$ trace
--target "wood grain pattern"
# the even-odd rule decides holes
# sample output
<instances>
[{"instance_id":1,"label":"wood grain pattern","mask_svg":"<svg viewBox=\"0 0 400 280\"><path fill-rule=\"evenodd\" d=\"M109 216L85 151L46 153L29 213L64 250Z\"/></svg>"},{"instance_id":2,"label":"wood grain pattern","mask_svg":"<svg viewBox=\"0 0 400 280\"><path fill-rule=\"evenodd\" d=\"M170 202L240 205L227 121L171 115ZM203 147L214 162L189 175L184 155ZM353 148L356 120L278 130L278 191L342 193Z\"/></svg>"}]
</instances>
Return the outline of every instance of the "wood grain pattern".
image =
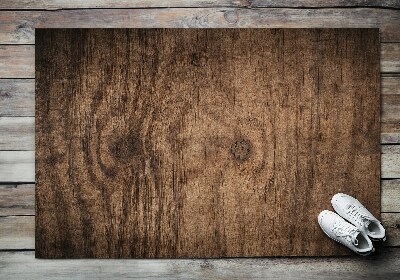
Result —
<instances>
[{"instance_id":1,"label":"wood grain pattern","mask_svg":"<svg viewBox=\"0 0 400 280\"><path fill-rule=\"evenodd\" d=\"M390 144L396 144L400 143L400 122L396 122L398 123L390 123L384 124L386 123L381 124L381 143ZM387 163L390 164L390 162ZM383 161L382 164L384 163Z\"/></svg>"},{"instance_id":2,"label":"wood grain pattern","mask_svg":"<svg viewBox=\"0 0 400 280\"><path fill-rule=\"evenodd\" d=\"M400 246L400 213L382 213L382 223L384 226L386 230L387 234L387 242L384 243L385 246ZM397 191L397 195L398 197L398 193Z\"/></svg>"},{"instance_id":3,"label":"wood grain pattern","mask_svg":"<svg viewBox=\"0 0 400 280\"><path fill-rule=\"evenodd\" d=\"M382 67L382 72L400 72L400 44L393 44L387 43L389 44L382 44L381 49L381 56L386 58L383 66Z\"/></svg>"},{"instance_id":4,"label":"wood grain pattern","mask_svg":"<svg viewBox=\"0 0 400 280\"><path fill-rule=\"evenodd\" d=\"M22 184L20 185L0 185L0 216L17 215L34 215L35 202L34 193L34 184Z\"/></svg>"},{"instance_id":5,"label":"wood grain pattern","mask_svg":"<svg viewBox=\"0 0 400 280\"><path fill-rule=\"evenodd\" d=\"M34 46L24 45L19 46L7 45L0 45L0 58L2 63L0 63L0 78L34 78L35 61L34 60ZM1 97L2 100L5 97Z\"/></svg>"},{"instance_id":6,"label":"wood grain pattern","mask_svg":"<svg viewBox=\"0 0 400 280\"><path fill-rule=\"evenodd\" d=\"M0 150L15 151L34 151L34 117L4 117L0 119ZM385 144L392 143L400 143L399 133L397 128L400 121L400 95L382 95L382 103L381 122L383 125L387 124L389 125L394 124L394 126L389 126L390 132L386 131L382 131L381 136L381 143ZM26 107L34 107L34 104L32 104ZM382 164L386 164L386 160Z\"/></svg>"},{"instance_id":7,"label":"wood grain pattern","mask_svg":"<svg viewBox=\"0 0 400 280\"><path fill-rule=\"evenodd\" d=\"M23 79L36 77L35 76L34 70L35 64L34 65L35 45L0 45L0 57L3 59L4 63L0 65L0 78L16 78ZM400 43L383 43L381 46L381 52L380 71L386 75L392 74L400 71L400 56L397 54L400 53ZM391 45L388 47L385 45Z\"/></svg>"},{"instance_id":8,"label":"wood grain pattern","mask_svg":"<svg viewBox=\"0 0 400 280\"><path fill-rule=\"evenodd\" d=\"M34 126L34 117L0 117L0 150L34 150L34 135L35 131Z\"/></svg>"},{"instance_id":9,"label":"wood grain pattern","mask_svg":"<svg viewBox=\"0 0 400 280\"><path fill-rule=\"evenodd\" d=\"M35 84L34 79L0 79L0 116L8 116L13 117L26 116L34 116L34 98ZM382 99L381 108L382 114L381 123L391 123L393 124L400 123L399 107L400 85L400 76L395 74L388 75L381 75L381 91ZM0 128L0 142L4 143L13 141L16 139L10 139L2 136L2 131ZM2 121L9 126L14 122L13 118L6 118ZM14 145L11 142L10 145Z\"/></svg>"},{"instance_id":10,"label":"wood grain pattern","mask_svg":"<svg viewBox=\"0 0 400 280\"><path fill-rule=\"evenodd\" d=\"M26 183L35 181L35 151L0 151L0 182L7 182L5 183L14 182L19 182Z\"/></svg>"},{"instance_id":11,"label":"wood grain pattern","mask_svg":"<svg viewBox=\"0 0 400 280\"><path fill-rule=\"evenodd\" d=\"M7 116L34 116L34 98L35 84L33 79L0 79L0 117ZM24 62L29 64L31 61L30 59Z\"/></svg>"},{"instance_id":12,"label":"wood grain pattern","mask_svg":"<svg viewBox=\"0 0 400 280\"><path fill-rule=\"evenodd\" d=\"M211 280L272 279L385 279L396 279L400 272L400 248L381 249L379 254L362 258L353 256L337 258L332 257L318 258L258 258L210 259L158 260L64 260L60 261L35 259L33 252L0 252L0 263L2 267L2 276L6 279L94 279L104 278L111 279L152 279Z\"/></svg>"},{"instance_id":13,"label":"wood grain pattern","mask_svg":"<svg viewBox=\"0 0 400 280\"><path fill-rule=\"evenodd\" d=\"M97 279L101 278L124 279L129 278L144 279L247 279L263 279L272 277L290 279L335 279L384 278L389 279L398 277L399 271L400 249L396 248L372 258L311 258L245 259L203 260L190 261L182 260L117 261L91 260L49 261L34 259L34 252L0 252L0 274L7 279L72 279ZM37 1L11 0L1 0L0 8L11 9L47 9L70 8L74 9L86 6L90 8L116 8L120 5L139 5L143 4L143 8L163 5L199 5L216 6L221 4L230 5L227 1L164 1L143 0L139 1L119 1L107 0L93 1L45 0ZM398 7L398 1L356 1L333 1L315 0L294 1L254 0L249 1L250 5L278 6L317 7L369 6ZM381 137L382 143L400 143L400 122L387 124L383 123ZM19 115L20 111L11 108L25 108L19 107L20 101L13 102L15 95L9 98L0 100L0 114ZM25 18L19 18L21 26L17 28L23 33L25 23L27 33L31 32L29 27L30 11L25 11ZM326 27L332 26L332 17L336 17L339 21L344 20L335 15L343 10L330 9ZM0 20L0 31L9 28L16 28L18 24L13 27ZM99 18L87 16L86 23L95 25ZM304 22L300 16L307 17L307 13L310 9L305 8L306 12L300 12L298 22ZM27 105L32 116L34 101ZM351 8L347 14L351 18L351 13L359 8ZM0 164L0 171L10 166ZM382 210L386 196L382 193ZM32 160L30 171L33 175L34 165ZM394 85L392 91L398 91L399 87ZM280 9L280 13L285 13L287 9ZM371 18L370 24L375 24L375 20ZM382 80L382 94L384 89L384 80ZM288 9L288 14L293 15L292 10ZM3 181L9 181L8 177L3 177ZM232 1L232 5L236 5L236 1ZM393 28L394 32L400 30ZM388 214L384 213L382 219ZM363 17L362 22L368 17Z\"/></svg>"},{"instance_id":14,"label":"wood grain pattern","mask_svg":"<svg viewBox=\"0 0 400 280\"><path fill-rule=\"evenodd\" d=\"M56 10L63 9L104 8L160 8L183 7L246 7L250 8L265 7L281 8L285 7L289 8L294 7L347 7L371 7L394 8L400 8L400 0L385 0L381 1L377 0L337 0L333 1L325 0L297 0L293 1L269 0L219 0L215 1L195 0L188 1L182 0L142 0L138 1L124 0L88 0L84 1L74 0L4 0L0 2L0 9L13 9L28 10L33 9Z\"/></svg>"},{"instance_id":15,"label":"wood grain pattern","mask_svg":"<svg viewBox=\"0 0 400 280\"><path fill-rule=\"evenodd\" d=\"M381 118L383 123L393 123L398 124L400 119L400 95L398 94L395 94L391 95L382 95L382 102L381 100L382 107Z\"/></svg>"},{"instance_id":16,"label":"wood grain pattern","mask_svg":"<svg viewBox=\"0 0 400 280\"><path fill-rule=\"evenodd\" d=\"M382 165L382 177L387 178L394 178L392 179L400 178L400 146L398 145L383 145L381 148L382 156L381 154L382 161L386 161L388 164L386 165Z\"/></svg>"},{"instance_id":17,"label":"wood grain pattern","mask_svg":"<svg viewBox=\"0 0 400 280\"><path fill-rule=\"evenodd\" d=\"M0 150L34 150L34 118L24 118L27 116L34 116L34 79L0 79L0 111L0 115L11 116L0 120ZM381 96L382 100L381 105L381 122L382 126L381 135L381 143L385 144L394 143L400 143L400 130L396 128L400 122L400 77L392 73L390 76L381 76ZM16 116L25 116L23 119Z\"/></svg>"},{"instance_id":18,"label":"wood grain pattern","mask_svg":"<svg viewBox=\"0 0 400 280\"><path fill-rule=\"evenodd\" d=\"M0 183L8 183L12 182L29 183L35 181L35 159L33 151L0 151ZM382 179L396 179L400 178L399 170L400 162L400 158L393 150L393 154L389 149L381 159L381 169L386 171L380 174ZM399 142L400 128L397 133L383 133L381 138L385 137L387 141L395 141ZM386 148L393 145L385 145ZM389 170L391 172L385 172Z\"/></svg>"},{"instance_id":19,"label":"wood grain pattern","mask_svg":"<svg viewBox=\"0 0 400 280\"><path fill-rule=\"evenodd\" d=\"M34 184L17 184L12 185L0 185L0 216L27 215L35 215L34 207L35 203L34 194ZM381 180L381 213L390 212L395 212L400 213L400 179L395 179L393 180Z\"/></svg>"},{"instance_id":20,"label":"wood grain pattern","mask_svg":"<svg viewBox=\"0 0 400 280\"><path fill-rule=\"evenodd\" d=\"M383 246L400 246L400 212L400 199L399 195L400 191L400 180L383 180L381 183L382 192L381 201L382 221L387 231L388 239ZM27 215L34 215L34 184L28 185L12 185L0 186L0 216ZM6 222L5 229L0 236L0 250L15 249L34 249L34 217L14 217L7 219L0 219L0 222ZM386 212L398 212L396 213L384 213ZM15 233L18 233L16 237Z\"/></svg>"},{"instance_id":21,"label":"wood grain pattern","mask_svg":"<svg viewBox=\"0 0 400 280\"><path fill-rule=\"evenodd\" d=\"M36 256L51 258L82 257L124 258L129 257L197 257L295 255L341 255L349 252L334 242L327 242L315 219L319 211L327 207L333 194L340 191L356 195L378 218L380 213L379 82L379 35L377 29L318 30L310 29L283 30L259 29L212 29L53 30L36 30L36 86L36 183ZM260 52L252 52L255 46Z\"/></svg>"},{"instance_id":22,"label":"wood grain pattern","mask_svg":"<svg viewBox=\"0 0 400 280\"><path fill-rule=\"evenodd\" d=\"M381 211L384 212L400 212L400 181L399 179L395 179L393 180L382 180L381 183L381 192L382 190L381 197Z\"/></svg>"},{"instance_id":23,"label":"wood grain pattern","mask_svg":"<svg viewBox=\"0 0 400 280\"><path fill-rule=\"evenodd\" d=\"M7 217L0 217L0 225L1 223L0 232L0 248L4 250L21 249L32 249L34 244L34 216L9 216Z\"/></svg>"},{"instance_id":24,"label":"wood grain pattern","mask_svg":"<svg viewBox=\"0 0 400 280\"><path fill-rule=\"evenodd\" d=\"M376 0L321 0L293 0L289 1L273 0L251 0L251 7L286 7L288 8L293 7L297 7L301 8L308 7L324 8L329 7L372 7L395 8L400 8L400 0L382 0L384 1Z\"/></svg>"},{"instance_id":25,"label":"wood grain pattern","mask_svg":"<svg viewBox=\"0 0 400 280\"><path fill-rule=\"evenodd\" d=\"M381 76L381 94L384 95L400 95L400 74L388 74L390 75L385 75Z\"/></svg>"},{"instance_id":26,"label":"wood grain pattern","mask_svg":"<svg viewBox=\"0 0 400 280\"><path fill-rule=\"evenodd\" d=\"M4 222L6 225L3 230L0 230L0 251L5 250L16 249L35 250L34 232L35 222L35 216L8 216L6 217L0 217L0 223ZM381 219L382 223L386 230L387 238L386 242L379 244L379 243L374 246L383 247L391 247L400 246L400 213L381 213Z\"/></svg>"},{"instance_id":27,"label":"wood grain pattern","mask_svg":"<svg viewBox=\"0 0 400 280\"><path fill-rule=\"evenodd\" d=\"M4 228L0 232L0 250L15 250L19 249L30 250L35 250L34 232L35 222L35 216L8 216L6 217L0 217L0 223L4 223ZM382 223L386 230L387 238L386 242L376 245L380 247L391 247L400 246L400 213L381 213L381 219Z\"/></svg>"},{"instance_id":28,"label":"wood grain pattern","mask_svg":"<svg viewBox=\"0 0 400 280\"><path fill-rule=\"evenodd\" d=\"M128 0L88 0L84 1L74 0L27 0L3 0L0 4L0 9L13 9L28 10L33 9L38 10L49 10L72 9L114 8L166 8L179 7L177 8L188 7L198 8L207 7L241 7L248 6L250 2L247 0L219 0L215 1L199 0L193 0L189 1L181 0L134 0L136 1ZM395 4L385 0L385 2L381 4L389 7Z\"/></svg>"},{"instance_id":29,"label":"wood grain pattern","mask_svg":"<svg viewBox=\"0 0 400 280\"><path fill-rule=\"evenodd\" d=\"M176 8L154 9L95 9L48 11L32 11L28 12L18 11L0 11L0 43L7 44L34 44L35 28L219 28L223 27L260 28L380 28L380 42L400 42L400 11L395 9L360 8L355 9L341 8L305 9L276 8L270 9L257 8L251 9L243 8L223 8Z\"/></svg>"}]
</instances>

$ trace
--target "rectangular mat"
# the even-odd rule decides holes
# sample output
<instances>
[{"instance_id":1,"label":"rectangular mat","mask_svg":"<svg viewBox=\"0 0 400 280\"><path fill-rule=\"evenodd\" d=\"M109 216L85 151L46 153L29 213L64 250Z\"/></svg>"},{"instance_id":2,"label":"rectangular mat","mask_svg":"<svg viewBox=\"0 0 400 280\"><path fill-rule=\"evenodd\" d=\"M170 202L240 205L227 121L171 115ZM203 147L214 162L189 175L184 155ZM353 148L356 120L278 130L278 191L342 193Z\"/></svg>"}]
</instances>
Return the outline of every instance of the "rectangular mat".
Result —
<instances>
[{"instance_id":1,"label":"rectangular mat","mask_svg":"<svg viewBox=\"0 0 400 280\"><path fill-rule=\"evenodd\" d=\"M167 258L346 255L350 252L324 235L316 222L320 210L331 209L330 200L335 193L342 192L355 196L378 218L380 211L380 141L379 29L36 29L36 256L43 258Z\"/></svg>"}]
</instances>

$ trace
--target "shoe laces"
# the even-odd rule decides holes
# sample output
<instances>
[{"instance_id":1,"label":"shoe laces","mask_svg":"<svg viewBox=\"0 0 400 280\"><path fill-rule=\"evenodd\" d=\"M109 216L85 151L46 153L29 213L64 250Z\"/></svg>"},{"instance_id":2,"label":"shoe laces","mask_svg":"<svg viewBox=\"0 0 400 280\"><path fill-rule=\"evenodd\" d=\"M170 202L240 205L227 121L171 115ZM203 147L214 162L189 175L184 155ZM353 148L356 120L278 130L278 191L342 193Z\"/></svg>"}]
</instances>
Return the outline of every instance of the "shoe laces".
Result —
<instances>
[{"instance_id":1,"label":"shoe laces","mask_svg":"<svg viewBox=\"0 0 400 280\"><path fill-rule=\"evenodd\" d=\"M360 233L358 229L357 229L353 226L347 223L339 222L335 222L333 226L332 230L336 235L338 237L344 237L347 241L352 242L352 243L354 246L358 246L358 242L357 237L359 233Z\"/></svg>"},{"instance_id":2,"label":"shoe laces","mask_svg":"<svg viewBox=\"0 0 400 280\"><path fill-rule=\"evenodd\" d=\"M369 231L368 226L370 225L371 221L370 217L367 215L362 213L358 207L354 205L350 204L347 208L347 214L348 214L354 218L357 221L361 227L365 227L368 232L372 234L376 233L374 232Z\"/></svg>"}]
</instances>

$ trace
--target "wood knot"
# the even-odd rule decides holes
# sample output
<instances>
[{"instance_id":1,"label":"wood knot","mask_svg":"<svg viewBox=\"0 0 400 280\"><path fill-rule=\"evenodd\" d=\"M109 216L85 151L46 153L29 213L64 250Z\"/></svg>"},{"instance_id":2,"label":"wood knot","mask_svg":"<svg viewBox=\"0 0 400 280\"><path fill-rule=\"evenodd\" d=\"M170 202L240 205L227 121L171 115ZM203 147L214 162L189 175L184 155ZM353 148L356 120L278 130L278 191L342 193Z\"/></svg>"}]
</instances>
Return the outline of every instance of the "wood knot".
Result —
<instances>
[{"instance_id":1,"label":"wood knot","mask_svg":"<svg viewBox=\"0 0 400 280\"><path fill-rule=\"evenodd\" d=\"M128 160L140 153L141 147L141 142L139 138L134 134L130 134L130 135L125 136L118 139L110 145L109 149L112 154L117 158L121 160Z\"/></svg>"},{"instance_id":2,"label":"wood knot","mask_svg":"<svg viewBox=\"0 0 400 280\"><path fill-rule=\"evenodd\" d=\"M240 138L233 143L231 147L231 152L233 156L236 160L243 161L248 160L251 154L251 144L249 140L242 138Z\"/></svg>"},{"instance_id":3,"label":"wood knot","mask_svg":"<svg viewBox=\"0 0 400 280\"><path fill-rule=\"evenodd\" d=\"M236 10L231 11L233 10L229 11L227 11L224 13L224 17L226 21L230 24L236 24L238 21L239 18L238 11Z\"/></svg>"}]
</instances>

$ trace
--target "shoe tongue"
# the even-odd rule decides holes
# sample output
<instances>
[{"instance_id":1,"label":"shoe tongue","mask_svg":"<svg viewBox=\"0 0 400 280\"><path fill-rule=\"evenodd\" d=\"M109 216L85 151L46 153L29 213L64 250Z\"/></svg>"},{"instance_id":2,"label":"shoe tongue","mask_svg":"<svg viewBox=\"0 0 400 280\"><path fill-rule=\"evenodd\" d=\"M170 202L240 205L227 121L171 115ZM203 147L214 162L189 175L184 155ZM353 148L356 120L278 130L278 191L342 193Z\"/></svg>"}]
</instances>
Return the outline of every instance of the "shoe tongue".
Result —
<instances>
[{"instance_id":1,"label":"shoe tongue","mask_svg":"<svg viewBox=\"0 0 400 280\"><path fill-rule=\"evenodd\" d=\"M372 234L376 234L375 233L374 231L370 231L369 229L369 225L373 222L371 220L367 219L364 220L364 225L366 229L368 232L368 233Z\"/></svg>"}]
</instances>

